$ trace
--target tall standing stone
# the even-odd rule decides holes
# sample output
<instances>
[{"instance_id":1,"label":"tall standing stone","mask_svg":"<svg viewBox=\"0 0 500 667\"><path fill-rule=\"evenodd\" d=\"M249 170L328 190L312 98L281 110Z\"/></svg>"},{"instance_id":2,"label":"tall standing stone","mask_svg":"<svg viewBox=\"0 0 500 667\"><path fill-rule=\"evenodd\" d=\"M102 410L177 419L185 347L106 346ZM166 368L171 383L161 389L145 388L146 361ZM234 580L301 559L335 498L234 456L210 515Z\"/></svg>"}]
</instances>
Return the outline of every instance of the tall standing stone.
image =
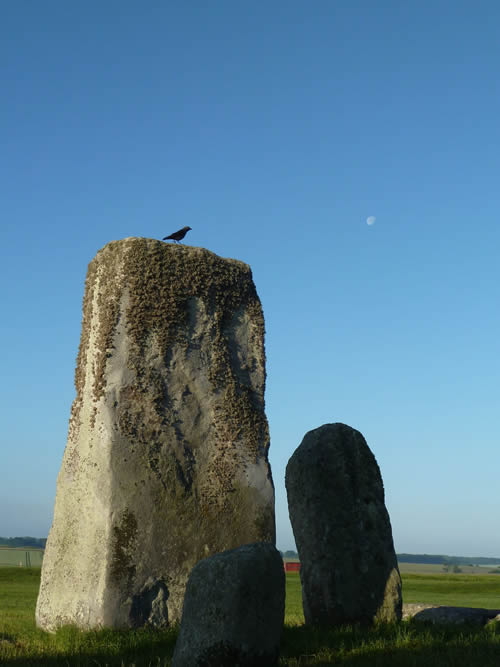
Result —
<instances>
[{"instance_id":1,"label":"tall standing stone","mask_svg":"<svg viewBox=\"0 0 500 667\"><path fill-rule=\"evenodd\" d=\"M36 614L38 626L51 631L63 624L75 624L81 628L157 626L180 620L185 585L191 569L203 557L254 541L275 542L274 490L268 458L269 437L264 408L265 364L263 314L248 265L219 257L204 249L140 238L130 238L106 244L89 265L84 299L82 330L75 380L77 394L72 408L67 445L58 479L54 517L46 548Z\"/></svg>"},{"instance_id":2,"label":"tall standing stone","mask_svg":"<svg viewBox=\"0 0 500 667\"><path fill-rule=\"evenodd\" d=\"M344 424L336 423L324 425L307 433L289 461L286 470L286 483L290 518L301 563L301 577L305 623L319 625L338 625L346 623L400 620L402 611L401 581L394 549L390 519L385 506L383 482L377 462L361 433Z\"/></svg>"}]
</instances>

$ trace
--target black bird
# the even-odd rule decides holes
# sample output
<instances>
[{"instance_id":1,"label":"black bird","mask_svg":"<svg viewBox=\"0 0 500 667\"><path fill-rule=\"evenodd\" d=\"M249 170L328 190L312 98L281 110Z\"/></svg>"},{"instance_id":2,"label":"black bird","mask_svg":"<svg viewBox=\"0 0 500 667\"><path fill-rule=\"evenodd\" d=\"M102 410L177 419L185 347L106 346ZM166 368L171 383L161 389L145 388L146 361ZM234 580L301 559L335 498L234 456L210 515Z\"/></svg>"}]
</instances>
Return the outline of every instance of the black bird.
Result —
<instances>
[{"instance_id":1,"label":"black bird","mask_svg":"<svg viewBox=\"0 0 500 667\"><path fill-rule=\"evenodd\" d=\"M181 229L175 232L170 235L163 238L162 240L173 240L174 242L178 242L182 239L183 239L187 232L191 230L192 228L188 226L186 226Z\"/></svg>"}]
</instances>

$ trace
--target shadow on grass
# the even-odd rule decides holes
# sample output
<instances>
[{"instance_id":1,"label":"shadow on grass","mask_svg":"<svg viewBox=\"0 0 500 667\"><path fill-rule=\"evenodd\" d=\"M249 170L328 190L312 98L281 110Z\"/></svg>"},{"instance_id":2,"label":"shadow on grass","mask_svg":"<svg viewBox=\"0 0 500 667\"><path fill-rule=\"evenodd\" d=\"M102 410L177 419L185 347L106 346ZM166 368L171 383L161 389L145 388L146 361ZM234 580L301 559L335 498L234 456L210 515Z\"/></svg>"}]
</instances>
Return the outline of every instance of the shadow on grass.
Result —
<instances>
[{"instance_id":1,"label":"shadow on grass","mask_svg":"<svg viewBox=\"0 0 500 667\"><path fill-rule=\"evenodd\" d=\"M355 626L332 629L303 626L285 626L282 637L280 667L321 667L325 665L342 665L352 667L500 667L500 623L485 627L458 625L438 626L427 623L408 621L397 624L381 625L371 629ZM144 630L136 631L105 631L82 633L73 628L64 628L55 635L40 637L43 641L29 646L13 643L3 655L0 646L0 665L7 667L170 667L178 629L163 631Z\"/></svg>"},{"instance_id":2,"label":"shadow on grass","mask_svg":"<svg viewBox=\"0 0 500 667\"><path fill-rule=\"evenodd\" d=\"M295 667L338 665L352 667L500 667L500 628L493 626L479 629L477 625L441 626L410 621L371 629L356 627L346 627L335 629L323 629L302 627L285 627L283 636L280 666Z\"/></svg>"},{"instance_id":3,"label":"shadow on grass","mask_svg":"<svg viewBox=\"0 0 500 667\"><path fill-rule=\"evenodd\" d=\"M178 628L159 631L145 629L133 631L102 630L93 632L82 632L72 627L63 627L54 636L40 632L35 645L21 640L6 642L3 647L0 642L0 665L16 667L30 666L51 667L130 667L167 667L171 661L178 633Z\"/></svg>"}]
</instances>

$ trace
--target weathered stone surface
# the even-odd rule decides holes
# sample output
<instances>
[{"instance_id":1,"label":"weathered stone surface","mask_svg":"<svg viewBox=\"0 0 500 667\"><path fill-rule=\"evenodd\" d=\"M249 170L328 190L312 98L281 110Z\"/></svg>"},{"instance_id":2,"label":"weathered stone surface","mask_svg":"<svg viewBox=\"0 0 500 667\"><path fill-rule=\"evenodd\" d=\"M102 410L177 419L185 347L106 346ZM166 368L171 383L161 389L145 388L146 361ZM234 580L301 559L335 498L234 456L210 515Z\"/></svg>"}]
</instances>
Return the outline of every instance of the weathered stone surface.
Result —
<instances>
[{"instance_id":1,"label":"weathered stone surface","mask_svg":"<svg viewBox=\"0 0 500 667\"><path fill-rule=\"evenodd\" d=\"M401 619L401 581L394 549L390 521L385 505L383 485L378 465L361 433L344 424L335 423L324 425L307 433L289 461L286 470L286 483L290 517L301 564L301 577L305 620L307 624L330 625L358 622L367 623Z\"/></svg>"},{"instance_id":2,"label":"weathered stone surface","mask_svg":"<svg viewBox=\"0 0 500 667\"><path fill-rule=\"evenodd\" d=\"M431 622L435 624L465 624L486 625L486 624L500 621L500 609L495 609L475 608L433 605L422 603L409 603L403 605L403 619L407 620L411 618L417 621L424 621Z\"/></svg>"},{"instance_id":3,"label":"weathered stone surface","mask_svg":"<svg viewBox=\"0 0 500 667\"><path fill-rule=\"evenodd\" d=\"M180 630L173 658L173 667L266 667L278 664L280 639L284 621L285 595L285 578L282 558L273 545L268 543L255 543L209 557L199 562L192 571L187 584Z\"/></svg>"},{"instance_id":4,"label":"weathered stone surface","mask_svg":"<svg viewBox=\"0 0 500 667\"><path fill-rule=\"evenodd\" d=\"M274 490L268 458L269 435L264 409L265 362L263 314L248 265L219 257L204 249L130 237L104 246L89 265L84 301L82 331L75 379L77 394L72 408L67 445L58 479L54 518L46 549L36 615L39 626L51 630L69 622L82 628L163 625L180 619L186 580L194 564L205 556L254 541L275 541Z\"/></svg>"}]
</instances>

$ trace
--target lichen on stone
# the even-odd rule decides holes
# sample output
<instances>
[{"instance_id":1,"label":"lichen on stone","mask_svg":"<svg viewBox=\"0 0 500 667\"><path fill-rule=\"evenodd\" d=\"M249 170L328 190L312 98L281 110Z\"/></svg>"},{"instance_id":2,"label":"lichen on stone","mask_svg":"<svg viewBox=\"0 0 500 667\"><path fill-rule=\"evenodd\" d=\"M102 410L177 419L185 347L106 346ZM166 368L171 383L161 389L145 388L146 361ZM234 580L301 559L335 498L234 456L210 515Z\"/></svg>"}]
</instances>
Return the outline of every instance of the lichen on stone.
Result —
<instances>
[{"instance_id":1,"label":"lichen on stone","mask_svg":"<svg viewBox=\"0 0 500 667\"><path fill-rule=\"evenodd\" d=\"M249 267L241 262L223 260L207 250L163 244L154 240L132 238L117 242L112 242L103 248L89 266L83 310L82 334L75 378L77 393L73 418L76 419L85 382L85 372L91 325L96 327L96 352L93 362L93 397L97 403L106 389L106 363L113 350L113 335L120 313L120 300L125 286L130 296L127 311L124 315L127 325L127 332L135 348L135 353L129 355L129 361L137 376L137 388L148 387L148 391L155 390L159 405L165 393L161 378L143 365L144 353L153 335L161 355L167 359L169 349L175 343L190 347L186 334L190 300L195 298L203 301L211 317L214 342L209 377L215 391L222 390L226 393L225 413L220 420L228 425L228 435L231 440L237 438L238 426L231 428L230 424L247 424L257 418L251 402L255 400L250 388L242 388L230 363L229 344L224 329L232 314L242 308L247 308L256 329L256 338L263 340L264 322L261 305L256 293ZM267 423L265 419L255 425L258 436L253 443L246 443L258 454L267 435ZM92 306L95 301L95 289L100 320L96 326L93 317Z\"/></svg>"},{"instance_id":2,"label":"lichen on stone","mask_svg":"<svg viewBox=\"0 0 500 667\"><path fill-rule=\"evenodd\" d=\"M165 244L152 239L131 238L108 243L89 264L83 307L82 332L75 375L76 397L73 405L65 459L58 483L57 517L48 545L72 544L72 552L89 554L89 559L72 559L71 572L95 573L97 603L93 591L80 590L85 627L107 623L122 627L146 617L147 581L163 582L169 594L158 597L162 617L179 620L185 583L194 564L203 557L250 542L275 541L274 490L268 459L269 432L264 410L265 369L264 318L249 266L241 262L221 258L206 249ZM53 546L58 572L63 571L64 549ZM57 599L48 590L43 582L43 599Z\"/></svg>"},{"instance_id":3,"label":"lichen on stone","mask_svg":"<svg viewBox=\"0 0 500 667\"><path fill-rule=\"evenodd\" d=\"M110 565L110 576L112 581L119 582L123 579L132 579L136 569L134 563L133 553L137 543L137 521L133 513L128 510L124 510L118 523L113 527L112 550Z\"/></svg>"}]
</instances>

